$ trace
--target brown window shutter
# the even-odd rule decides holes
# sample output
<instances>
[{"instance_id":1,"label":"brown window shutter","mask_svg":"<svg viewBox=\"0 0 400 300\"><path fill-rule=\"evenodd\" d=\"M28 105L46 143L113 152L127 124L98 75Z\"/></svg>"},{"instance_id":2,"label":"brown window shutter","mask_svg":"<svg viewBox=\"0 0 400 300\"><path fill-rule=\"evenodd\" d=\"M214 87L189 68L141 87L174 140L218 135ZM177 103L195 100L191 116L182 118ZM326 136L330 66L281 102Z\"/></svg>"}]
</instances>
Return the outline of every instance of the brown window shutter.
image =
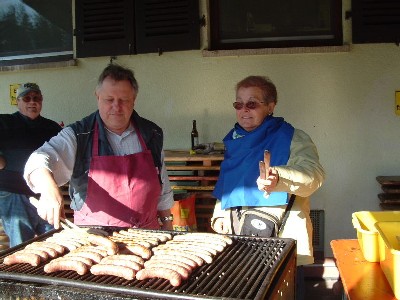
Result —
<instances>
[{"instance_id":1,"label":"brown window shutter","mask_svg":"<svg viewBox=\"0 0 400 300\"><path fill-rule=\"evenodd\" d=\"M136 47L137 53L145 53L184 50L199 49L200 42L199 4L198 0L177 0L173 1L167 0L141 0L135 2Z\"/></svg>"},{"instance_id":2,"label":"brown window shutter","mask_svg":"<svg viewBox=\"0 0 400 300\"><path fill-rule=\"evenodd\" d=\"M75 30L76 40L76 57L114 56L133 53L134 45L134 31L133 18L134 0L76 0L75 5L76 31Z\"/></svg>"},{"instance_id":3,"label":"brown window shutter","mask_svg":"<svg viewBox=\"0 0 400 300\"><path fill-rule=\"evenodd\" d=\"M400 43L400 1L396 0L352 0L352 10L351 14L352 20L352 27L353 43Z\"/></svg>"}]
</instances>

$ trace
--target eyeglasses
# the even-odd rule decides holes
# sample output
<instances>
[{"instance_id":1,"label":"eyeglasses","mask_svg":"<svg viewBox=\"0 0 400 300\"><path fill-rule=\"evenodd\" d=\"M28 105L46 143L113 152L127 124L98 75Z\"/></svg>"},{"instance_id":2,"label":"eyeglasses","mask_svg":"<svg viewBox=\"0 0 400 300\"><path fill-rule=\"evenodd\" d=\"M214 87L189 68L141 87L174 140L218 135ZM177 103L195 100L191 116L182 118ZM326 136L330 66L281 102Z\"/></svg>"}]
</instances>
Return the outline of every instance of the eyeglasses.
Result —
<instances>
[{"instance_id":1,"label":"eyeglasses","mask_svg":"<svg viewBox=\"0 0 400 300\"><path fill-rule=\"evenodd\" d=\"M233 106L236 110L240 110L244 107L246 107L248 109L252 110L257 108L259 104L263 103L265 102L253 101L249 101L245 103L239 102L235 101L237 102L233 102Z\"/></svg>"},{"instance_id":2,"label":"eyeglasses","mask_svg":"<svg viewBox=\"0 0 400 300\"><path fill-rule=\"evenodd\" d=\"M24 96L20 98L26 103L29 103L30 101L37 102L42 102L43 98L43 97L39 95L34 95L36 96Z\"/></svg>"}]
</instances>

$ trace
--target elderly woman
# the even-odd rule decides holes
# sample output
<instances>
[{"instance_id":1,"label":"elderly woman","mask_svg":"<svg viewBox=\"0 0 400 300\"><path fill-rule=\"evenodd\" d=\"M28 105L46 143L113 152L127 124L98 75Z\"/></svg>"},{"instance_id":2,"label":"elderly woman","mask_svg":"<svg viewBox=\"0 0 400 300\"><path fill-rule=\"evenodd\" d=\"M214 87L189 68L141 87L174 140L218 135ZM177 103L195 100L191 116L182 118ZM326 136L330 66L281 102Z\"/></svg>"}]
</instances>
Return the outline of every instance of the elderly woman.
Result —
<instances>
[{"instance_id":1,"label":"elderly woman","mask_svg":"<svg viewBox=\"0 0 400 300\"><path fill-rule=\"evenodd\" d=\"M214 191L214 196L218 199L214 211L212 222L212 227L217 233L249 234L261 236L278 235L282 237L297 239L297 266L314 263L312 244L312 226L310 216L310 207L309 196L321 186L326 176L320 162L316 147L309 136L303 131L296 129L282 118L273 116L274 109L277 103L277 93L275 85L266 77L258 76L249 76L236 84L236 100L233 104L236 111L237 122L223 140L226 148L225 158L222 164L219 178ZM284 226L280 226L290 199L294 200L289 215ZM277 230L268 230L269 224L277 225Z\"/></svg>"}]
</instances>

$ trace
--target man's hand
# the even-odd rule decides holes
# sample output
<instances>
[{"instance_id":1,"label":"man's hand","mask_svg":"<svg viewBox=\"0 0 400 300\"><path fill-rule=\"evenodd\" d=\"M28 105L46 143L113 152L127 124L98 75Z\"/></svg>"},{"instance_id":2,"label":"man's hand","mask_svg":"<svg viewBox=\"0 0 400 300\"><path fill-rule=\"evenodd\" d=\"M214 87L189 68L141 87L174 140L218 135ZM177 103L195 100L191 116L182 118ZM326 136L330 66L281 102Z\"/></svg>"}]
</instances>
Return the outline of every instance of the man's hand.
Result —
<instances>
[{"instance_id":1,"label":"man's hand","mask_svg":"<svg viewBox=\"0 0 400 300\"><path fill-rule=\"evenodd\" d=\"M60 228L60 216L65 217L64 206L64 200L62 194L55 181L50 171L44 168L34 170L29 176L29 181L33 184L35 188L41 195L39 203L37 208L38 214L41 218L47 221L54 226L55 230Z\"/></svg>"},{"instance_id":2,"label":"man's hand","mask_svg":"<svg viewBox=\"0 0 400 300\"><path fill-rule=\"evenodd\" d=\"M270 152L266 149L264 152L264 161L260 161L259 163L259 167L260 175L257 180L257 185L259 190L263 191L269 194L273 191L277 184L279 179L279 175L275 169L270 167Z\"/></svg>"}]
</instances>

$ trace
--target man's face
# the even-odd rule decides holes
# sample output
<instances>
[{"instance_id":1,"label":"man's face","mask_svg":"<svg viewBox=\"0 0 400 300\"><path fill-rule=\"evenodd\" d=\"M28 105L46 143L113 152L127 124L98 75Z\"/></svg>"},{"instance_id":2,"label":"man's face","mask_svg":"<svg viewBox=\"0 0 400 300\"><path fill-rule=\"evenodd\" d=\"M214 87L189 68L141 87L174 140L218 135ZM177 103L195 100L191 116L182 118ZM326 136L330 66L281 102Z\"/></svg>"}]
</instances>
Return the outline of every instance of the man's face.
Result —
<instances>
[{"instance_id":1,"label":"man's face","mask_svg":"<svg viewBox=\"0 0 400 300\"><path fill-rule=\"evenodd\" d=\"M42 104L43 98L40 92L32 91L21 97L20 96L17 100L17 105L20 113L31 119L35 119L39 116L42 109Z\"/></svg>"},{"instance_id":2,"label":"man's face","mask_svg":"<svg viewBox=\"0 0 400 300\"><path fill-rule=\"evenodd\" d=\"M96 95L98 103L98 107L100 115L107 129L119 135L130 125L130 118L133 112L135 102L137 94L131 85L129 81L125 80L121 81L116 81L110 78L106 78L101 86L96 91Z\"/></svg>"}]
</instances>

